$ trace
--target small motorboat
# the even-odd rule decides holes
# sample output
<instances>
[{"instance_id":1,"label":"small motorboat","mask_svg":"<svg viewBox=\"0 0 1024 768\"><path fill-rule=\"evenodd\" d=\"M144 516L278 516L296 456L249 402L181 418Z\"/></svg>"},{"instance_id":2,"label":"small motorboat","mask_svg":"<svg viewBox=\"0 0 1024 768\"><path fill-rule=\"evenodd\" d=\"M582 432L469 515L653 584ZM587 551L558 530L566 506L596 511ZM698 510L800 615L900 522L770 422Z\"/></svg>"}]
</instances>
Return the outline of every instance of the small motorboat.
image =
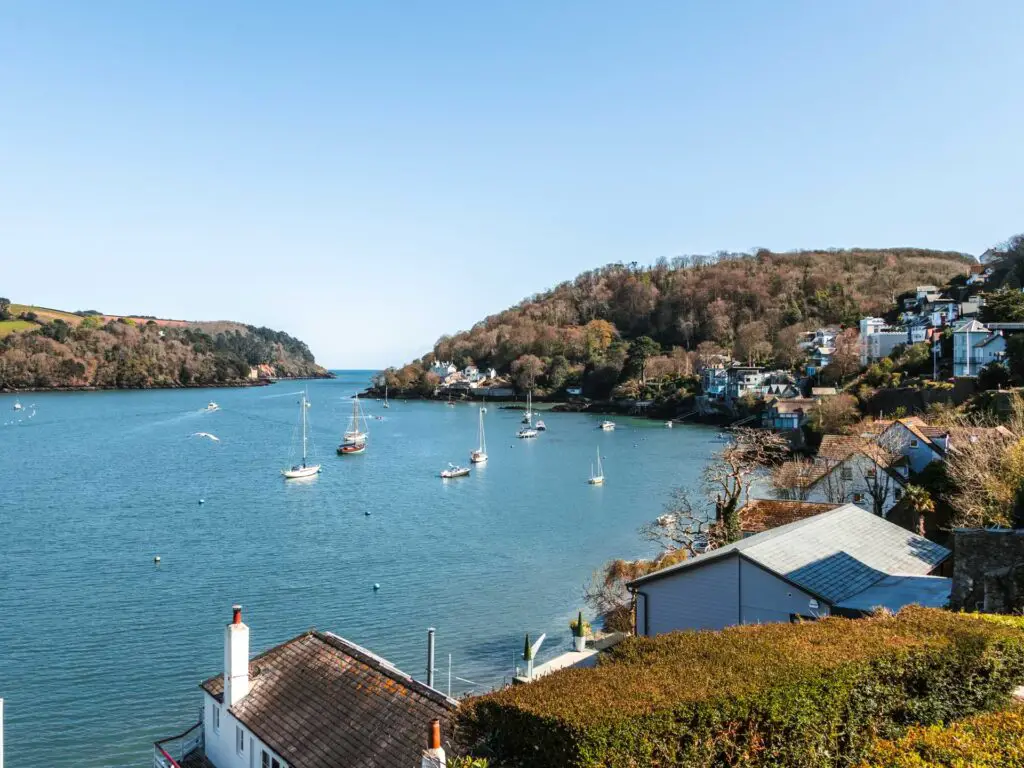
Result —
<instances>
[{"instance_id":1,"label":"small motorboat","mask_svg":"<svg viewBox=\"0 0 1024 768\"><path fill-rule=\"evenodd\" d=\"M525 427L517 432L517 437L520 439L524 439L535 438L539 435L538 430L530 427Z\"/></svg>"},{"instance_id":2,"label":"small motorboat","mask_svg":"<svg viewBox=\"0 0 1024 768\"><path fill-rule=\"evenodd\" d=\"M668 428L673 428L674 425L673 421L670 420L665 422L665 427Z\"/></svg>"},{"instance_id":3,"label":"small motorboat","mask_svg":"<svg viewBox=\"0 0 1024 768\"><path fill-rule=\"evenodd\" d=\"M13 410L15 411L19 411L23 409L23 407L19 401L17 400L16 399L13 405Z\"/></svg>"},{"instance_id":4,"label":"small motorboat","mask_svg":"<svg viewBox=\"0 0 1024 768\"><path fill-rule=\"evenodd\" d=\"M604 420L598 425L598 429L605 431L615 431L616 425L613 421Z\"/></svg>"},{"instance_id":5,"label":"small motorboat","mask_svg":"<svg viewBox=\"0 0 1024 768\"><path fill-rule=\"evenodd\" d=\"M543 420L538 420L535 426L536 430L541 431L546 431L546 426Z\"/></svg>"},{"instance_id":6,"label":"small motorboat","mask_svg":"<svg viewBox=\"0 0 1024 768\"><path fill-rule=\"evenodd\" d=\"M219 410L219 405L211 400L204 410L207 411L215 411Z\"/></svg>"},{"instance_id":7,"label":"small motorboat","mask_svg":"<svg viewBox=\"0 0 1024 768\"><path fill-rule=\"evenodd\" d=\"M470 468L468 467L457 466L453 464L449 463L448 468L440 472L440 477L444 479L448 479L466 476L470 474Z\"/></svg>"}]
</instances>

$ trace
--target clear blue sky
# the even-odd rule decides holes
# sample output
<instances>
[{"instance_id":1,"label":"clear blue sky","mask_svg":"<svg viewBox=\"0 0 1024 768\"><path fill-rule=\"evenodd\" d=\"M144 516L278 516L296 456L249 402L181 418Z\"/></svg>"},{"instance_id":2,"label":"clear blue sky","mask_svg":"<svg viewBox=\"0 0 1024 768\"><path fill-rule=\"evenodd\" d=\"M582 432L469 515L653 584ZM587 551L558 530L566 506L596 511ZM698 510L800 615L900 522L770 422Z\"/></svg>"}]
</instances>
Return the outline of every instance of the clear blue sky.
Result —
<instances>
[{"instance_id":1,"label":"clear blue sky","mask_svg":"<svg viewBox=\"0 0 1024 768\"><path fill-rule=\"evenodd\" d=\"M233 319L280 328L307 340L320 361L331 366L376 367L404 361L429 349L436 339L595 265L725 249L912 245L978 252L1024 228L1024 104L1022 97L1024 2L922 0L835 2L402 2L320 3L19 0L0 8L0 296L50 306L195 319Z\"/></svg>"}]
</instances>

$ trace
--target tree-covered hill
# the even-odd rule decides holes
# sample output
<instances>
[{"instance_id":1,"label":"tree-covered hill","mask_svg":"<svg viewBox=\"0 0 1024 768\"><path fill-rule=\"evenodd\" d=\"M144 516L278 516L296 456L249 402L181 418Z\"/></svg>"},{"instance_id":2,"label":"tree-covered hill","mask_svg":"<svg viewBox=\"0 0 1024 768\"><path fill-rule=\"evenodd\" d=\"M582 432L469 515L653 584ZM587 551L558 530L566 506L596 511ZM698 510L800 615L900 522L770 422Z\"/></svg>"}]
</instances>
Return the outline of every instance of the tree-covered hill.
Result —
<instances>
[{"instance_id":1,"label":"tree-covered hill","mask_svg":"<svg viewBox=\"0 0 1024 768\"><path fill-rule=\"evenodd\" d=\"M431 391L436 382L426 368L432 359L451 361L461 367L471 362L512 376L518 386L554 391L570 383L583 383L591 394L601 396L631 380L643 383L648 377L678 377L692 372L696 357L725 352L741 360L773 362L787 368L801 355L796 344L801 332L827 325L854 326L864 314L881 314L892 308L898 296L920 284L943 285L967 272L974 259L966 254L908 248L856 249L777 253L762 249L755 253L681 257L645 267L634 264L614 264L592 270L477 323L472 329L439 339L432 352L419 361L387 373L389 387L397 391Z\"/></svg>"},{"instance_id":2,"label":"tree-covered hill","mask_svg":"<svg viewBox=\"0 0 1024 768\"><path fill-rule=\"evenodd\" d=\"M96 312L66 313L11 304L0 298L0 389L55 388L135 388L226 385L247 382L254 367L262 374L278 377L321 377L330 375L315 360L305 343L283 332L234 323L192 323L132 317L111 318Z\"/></svg>"}]
</instances>

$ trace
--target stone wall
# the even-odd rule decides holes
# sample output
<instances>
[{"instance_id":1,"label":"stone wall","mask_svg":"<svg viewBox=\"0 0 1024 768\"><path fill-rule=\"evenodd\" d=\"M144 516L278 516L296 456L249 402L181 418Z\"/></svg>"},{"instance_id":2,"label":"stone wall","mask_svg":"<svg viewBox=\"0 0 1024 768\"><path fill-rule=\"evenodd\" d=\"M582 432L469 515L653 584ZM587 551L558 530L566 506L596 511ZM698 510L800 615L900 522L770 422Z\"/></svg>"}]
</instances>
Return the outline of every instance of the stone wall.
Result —
<instances>
[{"instance_id":1,"label":"stone wall","mask_svg":"<svg viewBox=\"0 0 1024 768\"><path fill-rule=\"evenodd\" d=\"M954 531L954 556L953 582L950 607L955 610L982 611L990 613L1019 613L1024 611L1024 529L1010 530L988 530L973 529Z\"/></svg>"}]
</instances>

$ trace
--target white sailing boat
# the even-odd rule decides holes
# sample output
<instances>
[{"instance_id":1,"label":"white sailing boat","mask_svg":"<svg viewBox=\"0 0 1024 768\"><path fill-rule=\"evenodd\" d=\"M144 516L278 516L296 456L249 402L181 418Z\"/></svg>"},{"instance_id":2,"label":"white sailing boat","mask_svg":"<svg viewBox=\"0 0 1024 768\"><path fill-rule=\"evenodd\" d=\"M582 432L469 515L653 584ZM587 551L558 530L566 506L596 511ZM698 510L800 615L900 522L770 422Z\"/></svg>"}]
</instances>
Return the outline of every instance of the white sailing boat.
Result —
<instances>
[{"instance_id":1,"label":"white sailing boat","mask_svg":"<svg viewBox=\"0 0 1024 768\"><path fill-rule=\"evenodd\" d=\"M528 390L526 410L523 416L522 421L523 424L532 424L533 413L532 410L532 390Z\"/></svg>"},{"instance_id":2,"label":"white sailing boat","mask_svg":"<svg viewBox=\"0 0 1024 768\"><path fill-rule=\"evenodd\" d=\"M23 407L20 402L16 399L13 405L13 410L18 411L22 410L24 408Z\"/></svg>"},{"instance_id":3,"label":"white sailing boat","mask_svg":"<svg viewBox=\"0 0 1024 768\"><path fill-rule=\"evenodd\" d=\"M383 404L384 409L390 408L388 400L388 389L386 381L385 383L385 390Z\"/></svg>"},{"instance_id":4,"label":"white sailing boat","mask_svg":"<svg viewBox=\"0 0 1024 768\"><path fill-rule=\"evenodd\" d=\"M591 466L591 472L590 477L588 480L588 484L593 485L604 485L604 478L602 462L599 447L597 450L597 457L596 474L592 463Z\"/></svg>"},{"instance_id":5,"label":"white sailing boat","mask_svg":"<svg viewBox=\"0 0 1024 768\"><path fill-rule=\"evenodd\" d=\"M479 414L478 443L478 448L470 452L470 457L471 463L483 463L488 460L488 456L486 452L486 444L484 422L484 409L481 408Z\"/></svg>"},{"instance_id":6,"label":"white sailing boat","mask_svg":"<svg viewBox=\"0 0 1024 768\"><path fill-rule=\"evenodd\" d=\"M300 408L302 435L302 456L301 463L294 465L289 469L282 470L282 475L287 479L294 479L310 477L318 474L321 470L321 464L308 464L307 448L308 444L307 433L307 401L304 393L300 404Z\"/></svg>"},{"instance_id":7,"label":"white sailing boat","mask_svg":"<svg viewBox=\"0 0 1024 768\"><path fill-rule=\"evenodd\" d=\"M337 450L339 455L345 455L361 453L365 451L368 438L368 428L365 417L362 413L358 396L353 398L353 409L348 426L344 434L343 439Z\"/></svg>"}]
</instances>

